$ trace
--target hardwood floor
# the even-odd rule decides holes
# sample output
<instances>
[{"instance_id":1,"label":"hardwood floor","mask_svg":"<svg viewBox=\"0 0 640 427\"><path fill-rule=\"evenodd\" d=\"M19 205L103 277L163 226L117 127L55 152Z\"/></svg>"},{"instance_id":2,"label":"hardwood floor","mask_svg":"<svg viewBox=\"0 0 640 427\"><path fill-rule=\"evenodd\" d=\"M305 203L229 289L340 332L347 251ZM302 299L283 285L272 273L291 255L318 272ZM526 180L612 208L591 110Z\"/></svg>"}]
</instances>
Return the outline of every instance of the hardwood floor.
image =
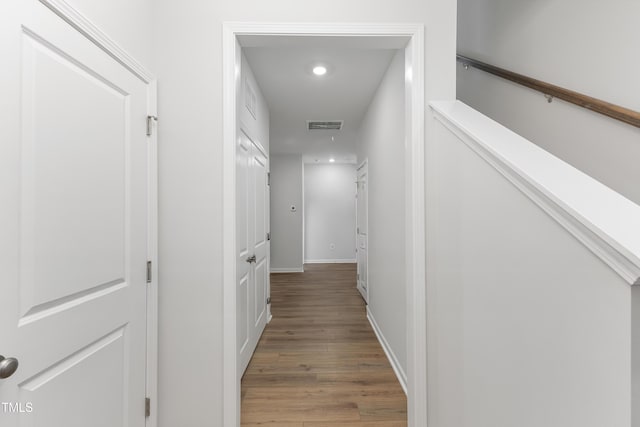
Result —
<instances>
[{"instance_id":1,"label":"hardwood floor","mask_svg":"<svg viewBox=\"0 0 640 427\"><path fill-rule=\"evenodd\" d=\"M307 264L304 273L271 274L271 291L273 320L268 324L242 380L242 427L268 426L289 427L406 427L406 397L366 317L365 305L355 286L356 275L355 264Z\"/></svg>"}]
</instances>

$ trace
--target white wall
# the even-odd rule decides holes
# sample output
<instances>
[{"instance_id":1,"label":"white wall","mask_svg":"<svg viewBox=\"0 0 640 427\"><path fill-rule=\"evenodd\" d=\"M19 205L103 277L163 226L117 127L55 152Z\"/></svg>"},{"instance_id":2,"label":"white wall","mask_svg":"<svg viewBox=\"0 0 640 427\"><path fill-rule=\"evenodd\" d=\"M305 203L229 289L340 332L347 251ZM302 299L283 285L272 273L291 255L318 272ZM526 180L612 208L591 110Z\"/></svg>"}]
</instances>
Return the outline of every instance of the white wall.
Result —
<instances>
[{"instance_id":1,"label":"white wall","mask_svg":"<svg viewBox=\"0 0 640 427\"><path fill-rule=\"evenodd\" d=\"M304 171L304 232L305 262L355 262L356 236L356 184L356 166L352 164L304 164Z\"/></svg>"},{"instance_id":2,"label":"white wall","mask_svg":"<svg viewBox=\"0 0 640 427\"><path fill-rule=\"evenodd\" d=\"M406 268L405 249L405 136L404 132L405 126L405 87L404 52L399 50L392 60L363 120L359 134L358 162L368 159L368 250L369 310L405 374L407 369L406 336L406 293L405 272Z\"/></svg>"},{"instance_id":3,"label":"white wall","mask_svg":"<svg viewBox=\"0 0 640 427\"><path fill-rule=\"evenodd\" d=\"M640 14L640 1L616 0L606 2L573 0L554 2L483 0L459 0L458 51L462 54L619 105L640 111L640 55L629 54L638 50L637 19ZM543 95L474 69L465 70L458 65L458 95L461 100L505 125L634 201L640 204L640 169L637 165L640 154L640 129L622 123L559 100L548 104Z\"/></svg>"},{"instance_id":4,"label":"white wall","mask_svg":"<svg viewBox=\"0 0 640 427\"><path fill-rule=\"evenodd\" d=\"M630 426L632 286L550 215L535 202L544 198L530 198L513 184L526 181L509 180L443 125L437 124L429 151L433 156L429 171L431 214L428 218L428 293L430 426L443 427L513 427L565 426L570 427ZM566 183L580 188L552 192L556 194L574 194L582 205L598 212L598 219L608 218L614 225L619 212L602 207L599 188L586 185L573 168L553 162L542 162L536 151L525 148L515 170L524 170L522 160L536 159L527 167L546 179L535 181L538 188ZM499 145L514 147L518 141L497 139L488 152L494 152ZM506 157L505 164L512 164L515 157ZM578 216L592 217L589 212L578 212ZM483 123L481 119L473 117L473 124ZM466 120L460 128L470 129ZM506 152L496 151L499 158ZM566 180L553 180L562 175Z\"/></svg>"},{"instance_id":5,"label":"white wall","mask_svg":"<svg viewBox=\"0 0 640 427\"><path fill-rule=\"evenodd\" d=\"M98 0L65 0L72 6L78 10L103 31L136 60L153 72L153 45L152 41L153 15L153 0L112 0L108 1Z\"/></svg>"},{"instance_id":6,"label":"white wall","mask_svg":"<svg viewBox=\"0 0 640 427\"><path fill-rule=\"evenodd\" d=\"M271 232L271 271L275 272L282 271L303 271L303 230L304 208L303 194L304 182L302 156L293 154L274 154L271 158L271 204L270 210ZM292 211L290 206L295 206L296 210Z\"/></svg>"},{"instance_id":7,"label":"white wall","mask_svg":"<svg viewBox=\"0 0 640 427\"><path fill-rule=\"evenodd\" d=\"M222 427L222 327L223 323L222 266L222 160L223 156L222 95L222 25L223 21L378 22L424 23L427 28L426 46L425 99L450 99L455 97L455 74L456 2L448 0L401 0L393 2L378 0L327 0L321 8L311 7L306 3L292 0L257 1L253 0L178 2L171 0L156 0L151 14L154 20L154 50L155 70L159 79L160 243L159 269L161 324L160 380L162 389L158 406L160 413L160 427L191 426ZM180 365L173 363L185 354L189 354L189 363Z\"/></svg>"}]
</instances>

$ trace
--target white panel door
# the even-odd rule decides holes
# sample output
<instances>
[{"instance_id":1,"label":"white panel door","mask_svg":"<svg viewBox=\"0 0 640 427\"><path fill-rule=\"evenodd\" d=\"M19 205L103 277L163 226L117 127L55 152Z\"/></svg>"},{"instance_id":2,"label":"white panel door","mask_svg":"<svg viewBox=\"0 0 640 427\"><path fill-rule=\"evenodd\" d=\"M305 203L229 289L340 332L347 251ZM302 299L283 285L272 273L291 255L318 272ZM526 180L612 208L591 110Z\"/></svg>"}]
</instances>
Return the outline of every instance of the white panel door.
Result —
<instances>
[{"instance_id":1,"label":"white panel door","mask_svg":"<svg viewBox=\"0 0 640 427\"><path fill-rule=\"evenodd\" d=\"M269 227L268 218L268 202L269 192L267 179L268 171L267 157L254 143L253 148L253 162L252 166L254 187L254 220L253 252L256 258L254 265L254 274L255 280L252 325L253 330L251 334L253 341L253 349L257 346L258 341L266 325L268 316L267 309L268 285L269 275L268 248L269 244L267 237Z\"/></svg>"},{"instance_id":2,"label":"white panel door","mask_svg":"<svg viewBox=\"0 0 640 427\"><path fill-rule=\"evenodd\" d=\"M368 297L369 293L368 284L368 166L366 161L357 169L357 287L361 294L364 300L368 303Z\"/></svg>"},{"instance_id":3,"label":"white panel door","mask_svg":"<svg viewBox=\"0 0 640 427\"><path fill-rule=\"evenodd\" d=\"M269 196L267 179L268 167L267 158L261 148L241 129L236 154L237 159L236 168L236 216L237 256L236 260L237 294L237 330L239 363L241 376L246 369L266 324L268 315L267 306L269 270L268 259L268 214L267 209Z\"/></svg>"},{"instance_id":4,"label":"white panel door","mask_svg":"<svg viewBox=\"0 0 640 427\"><path fill-rule=\"evenodd\" d=\"M16 373L0 381L0 401L19 405L0 407L1 427L141 427L145 425L146 335L146 276L148 217L148 143L145 126L147 111L147 85L94 43L39 2L27 0L2 6L0 54L3 58L0 111L0 286L0 354L20 361Z\"/></svg>"},{"instance_id":5,"label":"white panel door","mask_svg":"<svg viewBox=\"0 0 640 427\"><path fill-rule=\"evenodd\" d=\"M244 133L240 132L236 154L236 244L237 256L236 260L237 300L237 342L240 367L240 372L243 372L251 357L253 350L249 345L251 320L250 319L251 312L249 309L250 305L251 287L253 281L252 256L252 247L251 243L254 225L252 219L252 174L252 143Z\"/></svg>"}]
</instances>

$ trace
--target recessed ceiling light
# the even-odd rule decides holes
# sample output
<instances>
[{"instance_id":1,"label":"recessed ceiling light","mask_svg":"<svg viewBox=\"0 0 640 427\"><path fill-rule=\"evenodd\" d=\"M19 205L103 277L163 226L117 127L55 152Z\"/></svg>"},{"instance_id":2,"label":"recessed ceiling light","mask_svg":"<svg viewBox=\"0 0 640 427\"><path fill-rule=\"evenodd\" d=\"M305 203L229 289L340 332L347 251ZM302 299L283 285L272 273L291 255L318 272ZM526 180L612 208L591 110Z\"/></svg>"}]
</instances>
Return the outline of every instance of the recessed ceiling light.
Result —
<instances>
[{"instance_id":1,"label":"recessed ceiling light","mask_svg":"<svg viewBox=\"0 0 640 427\"><path fill-rule=\"evenodd\" d=\"M329 161L330 163L334 163L335 161L335 159L334 158L330 158Z\"/></svg>"},{"instance_id":2,"label":"recessed ceiling light","mask_svg":"<svg viewBox=\"0 0 640 427\"><path fill-rule=\"evenodd\" d=\"M313 73L318 76L322 76L326 74L327 72L327 68L319 65L320 66L315 66L313 69Z\"/></svg>"}]
</instances>

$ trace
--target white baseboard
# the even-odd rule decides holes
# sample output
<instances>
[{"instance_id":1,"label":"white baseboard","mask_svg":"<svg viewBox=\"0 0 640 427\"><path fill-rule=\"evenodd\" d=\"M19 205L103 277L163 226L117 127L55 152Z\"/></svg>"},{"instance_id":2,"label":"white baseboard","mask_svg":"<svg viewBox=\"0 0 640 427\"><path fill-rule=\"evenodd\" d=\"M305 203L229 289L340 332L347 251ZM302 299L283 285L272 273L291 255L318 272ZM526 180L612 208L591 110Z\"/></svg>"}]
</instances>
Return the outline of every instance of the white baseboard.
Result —
<instances>
[{"instance_id":1,"label":"white baseboard","mask_svg":"<svg viewBox=\"0 0 640 427\"><path fill-rule=\"evenodd\" d=\"M299 273L304 272L304 268L303 267L299 268L277 268L271 267L270 269L270 273Z\"/></svg>"},{"instance_id":2,"label":"white baseboard","mask_svg":"<svg viewBox=\"0 0 640 427\"><path fill-rule=\"evenodd\" d=\"M403 390L407 395L407 378L406 374L403 370L397 358L394 354L372 315L368 306L367 309L367 318L369 321L393 369Z\"/></svg>"},{"instance_id":3,"label":"white baseboard","mask_svg":"<svg viewBox=\"0 0 640 427\"><path fill-rule=\"evenodd\" d=\"M305 260L304 263L307 264L329 263L357 263L356 259L317 259L315 260Z\"/></svg>"}]
</instances>

